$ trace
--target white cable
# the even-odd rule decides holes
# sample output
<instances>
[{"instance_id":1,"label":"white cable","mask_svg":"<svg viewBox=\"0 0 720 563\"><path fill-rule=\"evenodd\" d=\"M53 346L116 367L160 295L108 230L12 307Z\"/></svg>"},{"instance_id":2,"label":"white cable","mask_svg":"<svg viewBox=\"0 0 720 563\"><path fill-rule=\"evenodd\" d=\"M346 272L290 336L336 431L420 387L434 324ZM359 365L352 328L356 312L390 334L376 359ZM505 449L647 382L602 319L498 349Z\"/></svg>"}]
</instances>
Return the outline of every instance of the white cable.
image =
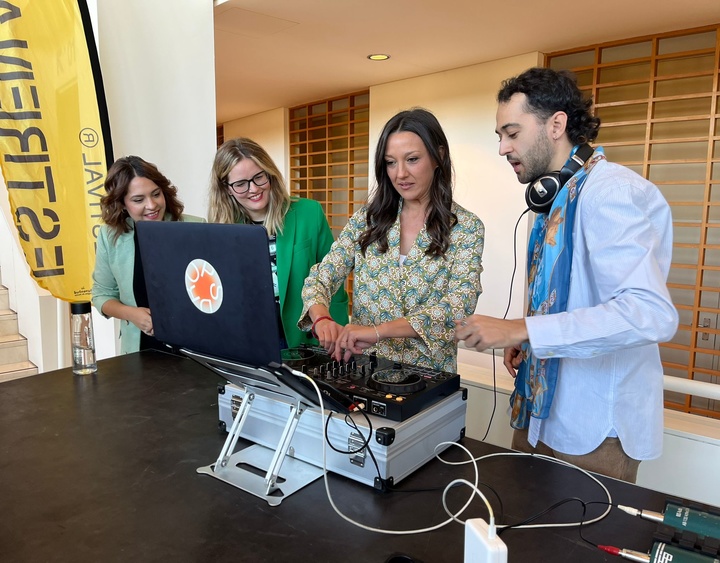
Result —
<instances>
[{"instance_id":1,"label":"white cable","mask_svg":"<svg viewBox=\"0 0 720 563\"><path fill-rule=\"evenodd\" d=\"M490 505L486 497L478 490L479 474L477 462L486 459L505 456L526 457L536 457L574 469L582 473L599 485L605 493L609 505L600 516L590 520L577 522L535 524L529 524L516 526L510 525L496 525L497 529L509 528L518 529L573 527L592 524L604 519L610 512L612 508L612 498L608 489L595 477L585 470L566 461L540 454L532 454L521 452L501 452L482 456L475 458L470 451L461 444L454 442L442 442L435 447L436 451L440 446L447 445L456 446L464 450L469 456L469 460L458 462L445 461L437 453L436 458L448 465L465 465L469 463L473 464L475 475L475 484L463 479L458 479L450 483L443 492L443 507L451 517L436 525L426 528L411 530L389 530L371 527L360 523L343 514L335 504L331 495L327 476L326 455L327 448L324 423L325 415L322 393L314 380L309 376L301 372L293 370L294 374L307 380L311 383L317 394L321 413L320 423L322 440L322 462L323 476L327 498L335 512L346 521L365 530L380 533L398 535L405 535L428 532L439 529L454 521L463 523L458 518L468 507L476 494L482 498L488 508L490 516L489 525L494 526L494 516ZM472 489L470 497L459 511L452 515L446 504L446 493L456 483L469 485Z\"/></svg>"},{"instance_id":2,"label":"white cable","mask_svg":"<svg viewBox=\"0 0 720 563\"><path fill-rule=\"evenodd\" d=\"M509 525L497 525L498 529L510 527L514 529L545 528L574 527L580 525L588 525L599 521L605 518L610 512L612 508L612 498L610 493L606 487L595 477L585 470L566 461L540 454L533 454L521 452L497 452L499 453L489 454L472 459L475 462L493 457L511 456L524 457L536 457L574 469L584 474L599 485L605 493L607 499L608 505L604 513L593 519L580 522L536 524L529 524L517 526ZM469 463L468 461L454 462L440 460L449 465L463 465Z\"/></svg>"},{"instance_id":3,"label":"white cable","mask_svg":"<svg viewBox=\"0 0 720 563\"><path fill-rule=\"evenodd\" d=\"M324 417L325 419L323 397L315 381L309 376L301 372L293 371L297 376L302 377L310 382L317 393L320 406L321 416L320 422L322 441L322 460L323 476L327 498L335 512L342 518L348 522L356 526L365 530L380 533L395 535L407 535L427 532L439 529L446 525L458 520L456 516L460 516L468 507L474 498L474 492L477 491L483 498L487 502L485 498L477 489L479 478L477 465L471 453L463 445L453 442L444 442L437 445L435 449L443 445L447 444L456 446L464 450L468 455L470 459L465 463L473 463L475 470L475 485L465 481L468 485L472 487L473 491L464 506L456 514L451 514L445 505L445 491L443 494L443 504L446 510L451 517L440 523L426 528L409 530L390 530L371 527L358 522L343 514L334 502L329 488L329 484L327 476L326 455L327 447L325 436ZM450 488L454 482L445 489Z\"/></svg>"}]
</instances>

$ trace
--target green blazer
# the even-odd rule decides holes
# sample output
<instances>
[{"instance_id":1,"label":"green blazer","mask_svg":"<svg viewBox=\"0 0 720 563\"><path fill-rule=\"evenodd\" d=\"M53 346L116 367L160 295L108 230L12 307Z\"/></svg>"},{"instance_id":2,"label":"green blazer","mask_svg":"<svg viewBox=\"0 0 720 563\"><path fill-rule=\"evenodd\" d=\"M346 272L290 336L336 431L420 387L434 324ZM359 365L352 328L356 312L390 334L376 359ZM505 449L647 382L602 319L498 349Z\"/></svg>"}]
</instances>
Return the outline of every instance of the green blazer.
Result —
<instances>
[{"instance_id":1,"label":"green blazer","mask_svg":"<svg viewBox=\"0 0 720 563\"><path fill-rule=\"evenodd\" d=\"M304 282L312 266L321 261L330 249L334 239L321 205L314 200L298 198L293 200L285 217L283 232L277 236L276 243L278 284L282 323L288 346L293 347L303 344L317 344L317 340L308 333L299 330L297 326L303 307L301 294ZM342 325L348 324L348 295L342 286L331 300L330 312L334 320Z\"/></svg>"},{"instance_id":2,"label":"green blazer","mask_svg":"<svg viewBox=\"0 0 720 563\"><path fill-rule=\"evenodd\" d=\"M114 241L113 233L106 225L102 225L97 238L96 259L93 273L92 304L102 314L102 307L109 299L115 299L128 306L137 306L133 290L133 282L135 255L134 230L122 234ZM140 329L129 321L120 320L121 354L140 351ZM204 218L197 217L190 215L183 215L180 221L191 222L205 222ZM127 219L132 226L132 219ZM165 216L168 221L170 216Z\"/></svg>"}]
</instances>

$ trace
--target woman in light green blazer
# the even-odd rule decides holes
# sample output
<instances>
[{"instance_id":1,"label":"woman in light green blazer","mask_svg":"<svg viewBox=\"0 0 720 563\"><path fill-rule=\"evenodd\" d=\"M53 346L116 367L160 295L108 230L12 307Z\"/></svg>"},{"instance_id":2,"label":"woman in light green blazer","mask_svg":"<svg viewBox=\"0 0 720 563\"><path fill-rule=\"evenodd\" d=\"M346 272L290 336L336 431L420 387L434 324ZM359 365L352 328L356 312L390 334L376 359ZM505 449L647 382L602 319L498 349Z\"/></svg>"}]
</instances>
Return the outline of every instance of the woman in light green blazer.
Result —
<instances>
[{"instance_id":1,"label":"woman in light green blazer","mask_svg":"<svg viewBox=\"0 0 720 563\"><path fill-rule=\"evenodd\" d=\"M177 189L154 165L136 156L126 156L115 161L108 171L105 183L106 193L101 200L102 217L105 224L101 226L97 239L96 260L93 276L92 303L105 317L113 317L121 320L121 353L129 353L148 348L165 349L154 337L151 313L148 305L134 225L138 221L206 221L201 218L183 214L183 205L177 197Z\"/></svg>"},{"instance_id":2,"label":"woman in light green blazer","mask_svg":"<svg viewBox=\"0 0 720 563\"><path fill-rule=\"evenodd\" d=\"M301 344L318 344L311 332L300 331L296 326L303 307L301 293L304 281L313 265L321 261L333 243L333 236L320 204L313 200L290 197L278 168L265 150L251 139L238 138L225 142L218 150L214 160L210 188L209 222L257 224L263 225L268 232L272 271L279 317L284 339L288 347L295 347ZM330 313L339 324L344 325L348 323L348 298L344 289L340 288L331 301Z\"/></svg>"}]
</instances>

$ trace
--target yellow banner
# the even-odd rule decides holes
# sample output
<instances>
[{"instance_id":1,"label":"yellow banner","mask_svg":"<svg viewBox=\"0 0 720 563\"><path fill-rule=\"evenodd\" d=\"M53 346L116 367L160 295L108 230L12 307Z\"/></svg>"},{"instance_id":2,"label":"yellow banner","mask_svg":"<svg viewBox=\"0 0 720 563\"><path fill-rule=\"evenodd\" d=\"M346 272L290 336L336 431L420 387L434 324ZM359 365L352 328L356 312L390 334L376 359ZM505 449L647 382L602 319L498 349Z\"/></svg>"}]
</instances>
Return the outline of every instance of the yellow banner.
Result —
<instances>
[{"instance_id":1,"label":"yellow banner","mask_svg":"<svg viewBox=\"0 0 720 563\"><path fill-rule=\"evenodd\" d=\"M96 237L100 222L100 202L108 162L112 161L107 113L95 45L85 0L27 0L23 1L0 1L0 166L9 195L10 205L22 248L34 279L56 297L71 302L90 301Z\"/></svg>"}]
</instances>

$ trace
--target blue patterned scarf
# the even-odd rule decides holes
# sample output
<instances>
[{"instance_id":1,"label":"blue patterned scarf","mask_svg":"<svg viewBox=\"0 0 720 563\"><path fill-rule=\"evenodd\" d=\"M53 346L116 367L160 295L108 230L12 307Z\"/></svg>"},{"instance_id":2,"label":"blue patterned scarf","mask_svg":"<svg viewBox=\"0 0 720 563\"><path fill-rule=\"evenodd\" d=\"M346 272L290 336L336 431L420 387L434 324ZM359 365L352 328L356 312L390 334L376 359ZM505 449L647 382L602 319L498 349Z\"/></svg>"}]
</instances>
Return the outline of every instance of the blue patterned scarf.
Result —
<instances>
[{"instance_id":1,"label":"blue patterned scarf","mask_svg":"<svg viewBox=\"0 0 720 563\"><path fill-rule=\"evenodd\" d=\"M573 251L573 228L578 196L590 171L598 161L605 158L603 148L597 147L592 156L566 183L556 197L549 212L537 216L531 234L528 247L528 316L566 312ZM539 359L534 356L527 342L521 352L523 360L519 367L515 383L515 389L510 398L512 408L511 421L512 428L523 429L528 427L530 417L547 418L555 391L560 359L556 358ZM577 145L569 156L575 155Z\"/></svg>"}]
</instances>

